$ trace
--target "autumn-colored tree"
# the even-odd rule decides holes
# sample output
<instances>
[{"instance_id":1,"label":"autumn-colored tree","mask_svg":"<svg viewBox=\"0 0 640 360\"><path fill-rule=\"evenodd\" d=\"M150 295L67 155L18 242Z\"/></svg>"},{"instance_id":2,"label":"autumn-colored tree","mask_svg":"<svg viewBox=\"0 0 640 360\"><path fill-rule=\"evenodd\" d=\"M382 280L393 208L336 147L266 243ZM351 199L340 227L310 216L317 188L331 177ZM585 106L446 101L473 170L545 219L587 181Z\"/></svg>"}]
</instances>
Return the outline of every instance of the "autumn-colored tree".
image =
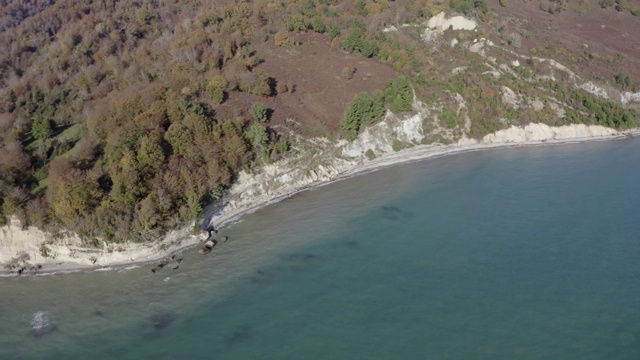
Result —
<instances>
[{"instance_id":1,"label":"autumn-colored tree","mask_svg":"<svg viewBox=\"0 0 640 360\"><path fill-rule=\"evenodd\" d=\"M274 39L276 47L277 46L289 46L293 45L293 40L286 32L280 31L275 34Z\"/></svg>"},{"instance_id":2,"label":"autumn-colored tree","mask_svg":"<svg viewBox=\"0 0 640 360\"><path fill-rule=\"evenodd\" d=\"M48 202L51 206L57 218L67 226L73 228L78 218L82 217L98 204L103 194L99 187L98 178L100 174L94 171L88 171L77 169L71 160L64 158L60 158L52 162L49 172L49 185L46 193Z\"/></svg>"}]
</instances>

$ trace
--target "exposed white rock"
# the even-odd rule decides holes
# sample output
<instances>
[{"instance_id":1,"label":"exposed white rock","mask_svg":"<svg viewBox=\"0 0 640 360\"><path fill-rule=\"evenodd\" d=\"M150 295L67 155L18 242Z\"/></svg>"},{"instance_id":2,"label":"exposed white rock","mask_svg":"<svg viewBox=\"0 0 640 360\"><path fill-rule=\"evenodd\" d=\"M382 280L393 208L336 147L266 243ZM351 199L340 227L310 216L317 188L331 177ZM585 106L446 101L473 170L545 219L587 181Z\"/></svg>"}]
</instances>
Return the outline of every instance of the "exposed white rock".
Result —
<instances>
[{"instance_id":1,"label":"exposed white rock","mask_svg":"<svg viewBox=\"0 0 640 360\"><path fill-rule=\"evenodd\" d=\"M449 29L456 30L465 30L469 31L476 30L477 26L475 20L461 16L454 16L450 18L447 18L445 12L441 12L430 19L426 22L426 28L423 34L423 40L429 42L434 40L444 33L444 31ZM455 46L454 42L452 40L451 47Z\"/></svg>"},{"instance_id":2,"label":"exposed white rock","mask_svg":"<svg viewBox=\"0 0 640 360\"><path fill-rule=\"evenodd\" d=\"M473 52L474 53L478 53L482 55L484 55L484 50L485 42L483 41L478 41L480 42L475 42L469 46L469 51Z\"/></svg>"},{"instance_id":3,"label":"exposed white rock","mask_svg":"<svg viewBox=\"0 0 640 360\"><path fill-rule=\"evenodd\" d=\"M542 141L553 140L561 140L610 136L618 134L617 130L595 125L589 126L582 124L575 124L557 127L551 127L545 124L537 123L533 123L523 127L519 127L513 126L508 129L501 130L494 133L486 135L481 142L485 144L508 143L518 143Z\"/></svg>"},{"instance_id":4,"label":"exposed white rock","mask_svg":"<svg viewBox=\"0 0 640 360\"><path fill-rule=\"evenodd\" d=\"M440 12L440 13L431 18L427 22L427 27L432 30L439 30L443 31L451 28L454 30L475 30L478 24L472 19L467 18L463 16L455 16L447 19L445 12Z\"/></svg>"},{"instance_id":5,"label":"exposed white rock","mask_svg":"<svg viewBox=\"0 0 640 360\"><path fill-rule=\"evenodd\" d=\"M506 86L501 87L502 93L502 101L505 106L513 108L517 108L520 107L520 103L519 96L510 88Z\"/></svg>"},{"instance_id":6,"label":"exposed white rock","mask_svg":"<svg viewBox=\"0 0 640 360\"><path fill-rule=\"evenodd\" d=\"M580 85L577 87L590 93L591 94L608 100L609 98L608 92L603 88L598 86L591 82L587 82Z\"/></svg>"},{"instance_id":7,"label":"exposed white rock","mask_svg":"<svg viewBox=\"0 0 640 360\"><path fill-rule=\"evenodd\" d=\"M462 67L457 67L453 69L452 70L452 74L456 75L457 74L462 72L466 70L466 66L460 66Z\"/></svg>"},{"instance_id":8,"label":"exposed white rock","mask_svg":"<svg viewBox=\"0 0 640 360\"><path fill-rule=\"evenodd\" d=\"M395 26L391 25L392 26L389 26L383 29L382 31L386 33L391 32L397 32L398 30Z\"/></svg>"},{"instance_id":9,"label":"exposed white rock","mask_svg":"<svg viewBox=\"0 0 640 360\"><path fill-rule=\"evenodd\" d=\"M0 227L0 264L7 264L19 254L28 254L28 264L49 265L63 263L87 266L104 266L124 264L135 262L149 261L160 258L179 248L202 241L202 236L191 235L194 224L170 232L153 244L127 243L107 243L102 240L102 246L96 247L83 242L77 235L69 232L57 235L46 232L32 226L23 229L20 221L15 218L10 218L9 224Z\"/></svg>"},{"instance_id":10,"label":"exposed white rock","mask_svg":"<svg viewBox=\"0 0 640 360\"><path fill-rule=\"evenodd\" d=\"M519 77L511 67L507 64L501 64L500 63L499 68L502 72L507 73L514 76L514 77L519 78Z\"/></svg>"},{"instance_id":11,"label":"exposed white rock","mask_svg":"<svg viewBox=\"0 0 640 360\"><path fill-rule=\"evenodd\" d=\"M640 104L640 92L632 93L634 92L623 92L620 97L620 99L621 103L625 105L631 103L635 102L639 102Z\"/></svg>"},{"instance_id":12,"label":"exposed white rock","mask_svg":"<svg viewBox=\"0 0 640 360\"><path fill-rule=\"evenodd\" d=\"M424 137L422 123L423 118L427 115L423 112L419 112L405 119L399 120L393 113L388 112L384 120L379 123L364 129L357 139L350 143L345 144L342 148L342 156L350 158L357 158L361 157L369 150L379 155L394 152L393 147L394 140L406 143L419 143Z\"/></svg>"},{"instance_id":13,"label":"exposed white rock","mask_svg":"<svg viewBox=\"0 0 640 360\"><path fill-rule=\"evenodd\" d=\"M481 74L483 75L491 75L495 78L497 79L500 78L501 74L500 72L496 71L486 71Z\"/></svg>"},{"instance_id":14,"label":"exposed white rock","mask_svg":"<svg viewBox=\"0 0 640 360\"><path fill-rule=\"evenodd\" d=\"M530 105L533 110L536 111L540 111L544 109L544 102L540 99L536 97L536 98L531 101L530 100Z\"/></svg>"}]
</instances>

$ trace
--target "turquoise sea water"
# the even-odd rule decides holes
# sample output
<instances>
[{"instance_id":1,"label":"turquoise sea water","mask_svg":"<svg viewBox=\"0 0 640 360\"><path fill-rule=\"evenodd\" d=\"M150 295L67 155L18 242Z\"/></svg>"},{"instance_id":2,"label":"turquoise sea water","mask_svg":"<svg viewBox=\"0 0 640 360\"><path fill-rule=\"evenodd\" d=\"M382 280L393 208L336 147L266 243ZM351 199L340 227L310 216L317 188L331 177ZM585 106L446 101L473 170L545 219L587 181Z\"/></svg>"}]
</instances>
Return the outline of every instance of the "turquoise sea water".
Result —
<instances>
[{"instance_id":1,"label":"turquoise sea water","mask_svg":"<svg viewBox=\"0 0 640 360\"><path fill-rule=\"evenodd\" d=\"M164 269L153 275L148 265L136 269L28 278L0 278L0 359L537 359L640 359L640 138L614 141L482 151L396 166L306 192L247 216L222 232L231 238L208 256L197 255L197 249L186 250L179 270ZM48 325L39 331L32 330L38 323Z\"/></svg>"}]
</instances>

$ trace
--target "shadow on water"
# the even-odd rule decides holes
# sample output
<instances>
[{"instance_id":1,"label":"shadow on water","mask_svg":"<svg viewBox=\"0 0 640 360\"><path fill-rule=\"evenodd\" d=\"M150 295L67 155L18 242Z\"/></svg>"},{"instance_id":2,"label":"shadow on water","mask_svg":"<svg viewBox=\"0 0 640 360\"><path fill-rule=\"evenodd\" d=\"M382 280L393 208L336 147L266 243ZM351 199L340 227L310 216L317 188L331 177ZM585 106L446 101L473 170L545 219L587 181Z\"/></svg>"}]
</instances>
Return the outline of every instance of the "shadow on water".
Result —
<instances>
[{"instance_id":1,"label":"shadow on water","mask_svg":"<svg viewBox=\"0 0 640 360\"><path fill-rule=\"evenodd\" d=\"M247 279L251 284L258 285L267 285L272 283L275 281L278 274L303 272L308 270L318 262L321 258L320 256L310 253L294 253L290 254L286 254L281 258L286 261L284 265L280 265L268 270L262 269L258 269Z\"/></svg>"},{"instance_id":2,"label":"shadow on water","mask_svg":"<svg viewBox=\"0 0 640 360\"><path fill-rule=\"evenodd\" d=\"M150 318L150 329L154 331L154 332L158 332L163 330L167 328L174 322L176 318L174 314L170 313L159 313L153 314Z\"/></svg>"},{"instance_id":3,"label":"shadow on water","mask_svg":"<svg viewBox=\"0 0 640 360\"><path fill-rule=\"evenodd\" d=\"M273 281L272 274L269 272L261 269L257 269L254 276L250 277L249 281L253 284L260 285L265 285L270 283Z\"/></svg>"},{"instance_id":4,"label":"shadow on water","mask_svg":"<svg viewBox=\"0 0 640 360\"><path fill-rule=\"evenodd\" d=\"M414 216L412 212L405 211L395 206L382 206L382 217L388 220L395 222L400 220L409 219Z\"/></svg>"},{"instance_id":5,"label":"shadow on water","mask_svg":"<svg viewBox=\"0 0 640 360\"><path fill-rule=\"evenodd\" d=\"M293 261L298 262L300 261L305 262L309 262L315 259L317 259L317 256L313 254L309 253L301 253L303 254L296 253L292 253L294 254L290 254L286 255L286 259L293 262Z\"/></svg>"},{"instance_id":6,"label":"shadow on water","mask_svg":"<svg viewBox=\"0 0 640 360\"><path fill-rule=\"evenodd\" d=\"M252 330L251 332L251 327L247 326L248 325L243 325L232 333L227 337L226 338L226 344L229 346L233 346L240 343L247 341L251 336Z\"/></svg>"}]
</instances>

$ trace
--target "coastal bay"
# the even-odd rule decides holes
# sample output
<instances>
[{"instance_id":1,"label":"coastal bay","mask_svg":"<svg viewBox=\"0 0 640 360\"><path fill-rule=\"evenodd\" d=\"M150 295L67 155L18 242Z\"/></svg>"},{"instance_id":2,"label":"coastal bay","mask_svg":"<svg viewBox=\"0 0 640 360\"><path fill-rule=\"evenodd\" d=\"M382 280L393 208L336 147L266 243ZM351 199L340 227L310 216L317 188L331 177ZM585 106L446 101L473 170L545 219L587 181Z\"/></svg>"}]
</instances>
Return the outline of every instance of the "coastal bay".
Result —
<instances>
[{"instance_id":1,"label":"coastal bay","mask_svg":"<svg viewBox=\"0 0 640 360\"><path fill-rule=\"evenodd\" d=\"M639 355L637 295L637 223L638 175L637 166L640 143L635 138L616 141L489 150L394 166L301 193L245 216L225 228L231 239L209 256L187 255L179 270L165 269L153 275L146 266L129 270L1 279L3 288L0 356L12 358L55 358L66 357L125 358L185 356L198 359L214 353L221 358L413 357L464 358L603 358L633 359ZM33 321L40 312L49 321L47 333L34 332Z\"/></svg>"}]
</instances>

